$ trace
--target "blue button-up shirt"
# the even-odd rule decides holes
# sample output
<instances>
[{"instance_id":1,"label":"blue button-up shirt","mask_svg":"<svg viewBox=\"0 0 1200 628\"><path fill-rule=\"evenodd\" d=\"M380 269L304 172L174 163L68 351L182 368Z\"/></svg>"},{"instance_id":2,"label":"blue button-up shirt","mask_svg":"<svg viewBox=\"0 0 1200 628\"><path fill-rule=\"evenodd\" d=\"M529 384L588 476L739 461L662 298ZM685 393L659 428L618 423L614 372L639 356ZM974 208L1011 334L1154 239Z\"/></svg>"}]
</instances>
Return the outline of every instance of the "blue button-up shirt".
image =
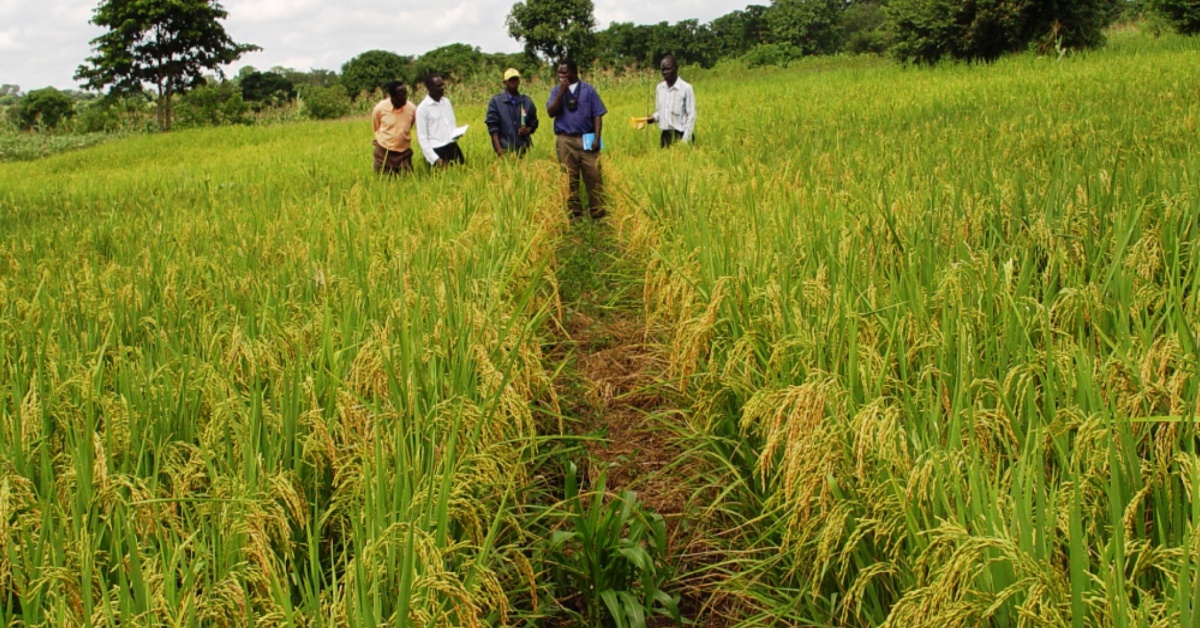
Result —
<instances>
[{"instance_id":1,"label":"blue button-up shirt","mask_svg":"<svg viewBox=\"0 0 1200 628\"><path fill-rule=\"evenodd\" d=\"M564 96L561 109L554 122L554 134L574 134L595 133L594 117L606 115L607 110L595 89L582 81L578 81L575 93ZM561 86L554 86L547 102L547 109L555 99ZM567 107L568 100L574 97L578 99L578 107L574 112Z\"/></svg>"}]
</instances>

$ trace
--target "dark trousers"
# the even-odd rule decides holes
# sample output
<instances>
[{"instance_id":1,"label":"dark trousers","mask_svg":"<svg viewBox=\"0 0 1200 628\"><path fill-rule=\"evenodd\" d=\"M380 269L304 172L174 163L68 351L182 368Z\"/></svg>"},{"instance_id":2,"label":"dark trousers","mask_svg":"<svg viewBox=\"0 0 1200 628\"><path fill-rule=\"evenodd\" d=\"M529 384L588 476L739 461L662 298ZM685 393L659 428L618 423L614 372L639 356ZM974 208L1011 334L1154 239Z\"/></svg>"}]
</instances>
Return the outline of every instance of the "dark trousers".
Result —
<instances>
[{"instance_id":1,"label":"dark trousers","mask_svg":"<svg viewBox=\"0 0 1200 628\"><path fill-rule=\"evenodd\" d=\"M446 164L465 164L465 157L456 141L433 150Z\"/></svg>"},{"instance_id":2,"label":"dark trousers","mask_svg":"<svg viewBox=\"0 0 1200 628\"><path fill-rule=\"evenodd\" d=\"M598 219L606 216L604 192L599 160L600 156L598 152L584 151L581 137L561 134L556 136L556 152L558 160L566 172L568 179L568 209L572 218L577 218L583 215L582 203L579 192L580 182L586 186L589 202L589 212L592 217Z\"/></svg>"},{"instance_id":3,"label":"dark trousers","mask_svg":"<svg viewBox=\"0 0 1200 628\"><path fill-rule=\"evenodd\" d=\"M685 133L674 129L669 129L662 131L660 138L660 147L665 148L682 139ZM691 139L690 137L690 142L694 143L695 141L694 133Z\"/></svg>"},{"instance_id":4,"label":"dark trousers","mask_svg":"<svg viewBox=\"0 0 1200 628\"><path fill-rule=\"evenodd\" d=\"M402 151L389 150L375 142L374 147L374 169L377 174L397 175L403 172L411 172L413 168L412 161L413 151L409 149Z\"/></svg>"}]
</instances>

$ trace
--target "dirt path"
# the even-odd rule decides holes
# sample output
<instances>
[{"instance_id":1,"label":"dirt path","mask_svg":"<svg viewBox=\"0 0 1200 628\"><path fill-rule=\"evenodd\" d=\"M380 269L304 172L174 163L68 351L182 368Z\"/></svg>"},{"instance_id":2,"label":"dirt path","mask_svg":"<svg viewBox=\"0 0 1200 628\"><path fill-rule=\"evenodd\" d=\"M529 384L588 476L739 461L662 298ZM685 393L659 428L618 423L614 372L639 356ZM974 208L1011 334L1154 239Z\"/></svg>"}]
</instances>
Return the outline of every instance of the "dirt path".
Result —
<instances>
[{"instance_id":1,"label":"dirt path","mask_svg":"<svg viewBox=\"0 0 1200 628\"><path fill-rule=\"evenodd\" d=\"M668 562L677 565L686 545L685 509L689 495L687 472L673 426L683 419L664 382L665 364L664 349L656 343L656 331L647 329L642 300L643 269L632 256L621 250L612 226L585 224L575 226L560 251L559 281L564 310L551 356L567 361L557 383L564 414L576 421L570 430L584 438L588 456L587 475L593 486L601 471L607 469L607 491L612 495L626 489L635 491L641 504L663 516L668 530ZM685 595L680 608L689 619L695 619L696 602Z\"/></svg>"},{"instance_id":2,"label":"dirt path","mask_svg":"<svg viewBox=\"0 0 1200 628\"><path fill-rule=\"evenodd\" d=\"M681 519L687 496L683 485L664 472L681 454L666 422L678 415L660 392L660 373L664 370L661 357L649 340L644 321L635 313L623 312L601 321L577 312L571 316L566 331L576 351L577 372L586 391L583 406L575 408L585 420L583 431L601 436L604 440L588 442L587 448L594 464L608 468L608 489L614 493L626 489L636 491L641 502L664 516L670 528Z\"/></svg>"}]
</instances>

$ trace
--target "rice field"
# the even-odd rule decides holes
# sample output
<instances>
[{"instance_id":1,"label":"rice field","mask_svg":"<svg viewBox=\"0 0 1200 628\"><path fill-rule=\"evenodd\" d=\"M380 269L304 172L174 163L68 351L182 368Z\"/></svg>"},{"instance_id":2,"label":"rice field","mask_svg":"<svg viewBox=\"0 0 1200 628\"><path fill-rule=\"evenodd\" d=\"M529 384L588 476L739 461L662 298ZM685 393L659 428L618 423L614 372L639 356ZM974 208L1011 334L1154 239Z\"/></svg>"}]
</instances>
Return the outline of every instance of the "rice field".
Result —
<instances>
[{"instance_id":1,"label":"rice field","mask_svg":"<svg viewBox=\"0 0 1200 628\"><path fill-rule=\"evenodd\" d=\"M6 625L409 626L555 625L565 591L546 555L558 501L576 490L573 468L565 488L558 464L573 417L564 415L546 340L565 315L561 271L579 251L578 230L606 239L644 273L644 309L668 367L661 377L679 399L674 428L687 448L692 540L668 589L699 599L700 622L716 625L1191 625L1200 620L1200 467L1195 426L1200 379L1200 41L1117 32L1105 50L1057 59L1020 56L988 65L913 69L865 59L816 60L781 70L683 72L697 86L700 144L660 152L656 137L622 122L645 113L655 78L598 82L609 108L604 169L614 207L609 226L568 225L547 123L526 161L494 160L482 126L483 102L455 101L469 166L445 173L382 181L372 175L367 120L213 129L127 139L34 162L0 164L0 622Z\"/></svg>"}]
</instances>

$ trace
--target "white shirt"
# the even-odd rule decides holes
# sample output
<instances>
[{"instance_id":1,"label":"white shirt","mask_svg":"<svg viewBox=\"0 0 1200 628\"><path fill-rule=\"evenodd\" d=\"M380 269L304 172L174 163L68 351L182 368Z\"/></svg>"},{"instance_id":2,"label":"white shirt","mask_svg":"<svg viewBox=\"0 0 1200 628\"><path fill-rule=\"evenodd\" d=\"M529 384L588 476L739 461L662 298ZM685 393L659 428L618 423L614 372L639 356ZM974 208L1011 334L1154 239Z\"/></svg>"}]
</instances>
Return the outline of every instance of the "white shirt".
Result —
<instances>
[{"instance_id":1,"label":"white shirt","mask_svg":"<svg viewBox=\"0 0 1200 628\"><path fill-rule=\"evenodd\" d=\"M436 102L427 95L417 107L416 116L416 125L418 142L423 155L429 164L435 164L440 158L433 149L448 145L454 141L453 133L457 125L451 102L445 96Z\"/></svg>"},{"instance_id":2,"label":"white shirt","mask_svg":"<svg viewBox=\"0 0 1200 628\"><path fill-rule=\"evenodd\" d=\"M694 92L692 86L681 78L678 78L673 86L668 86L667 82L663 81L658 84L656 91L656 110L653 117L658 121L660 129L665 131L674 129L683 132L682 141L686 142L690 141L693 134L696 120L696 112Z\"/></svg>"}]
</instances>

